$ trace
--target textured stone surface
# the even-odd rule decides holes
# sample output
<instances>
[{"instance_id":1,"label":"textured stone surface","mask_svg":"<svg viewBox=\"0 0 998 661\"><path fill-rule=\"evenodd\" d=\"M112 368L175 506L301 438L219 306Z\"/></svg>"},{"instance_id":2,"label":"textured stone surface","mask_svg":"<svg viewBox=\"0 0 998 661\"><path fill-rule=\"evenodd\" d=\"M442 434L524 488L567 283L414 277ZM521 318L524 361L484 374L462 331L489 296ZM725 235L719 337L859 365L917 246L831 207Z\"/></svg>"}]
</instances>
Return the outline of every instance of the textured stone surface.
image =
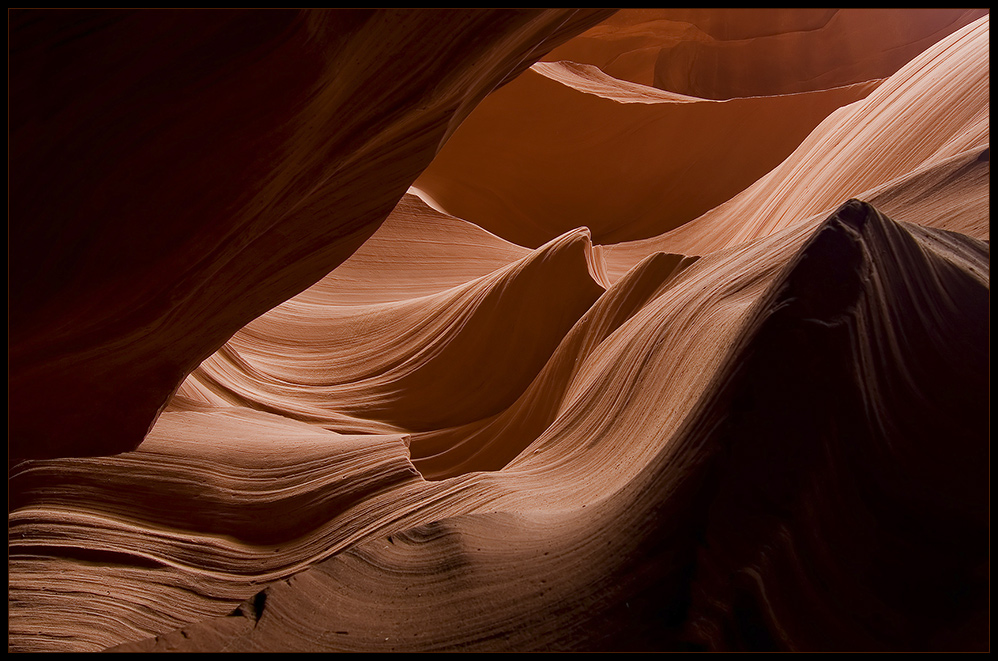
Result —
<instances>
[{"instance_id":1,"label":"textured stone surface","mask_svg":"<svg viewBox=\"0 0 998 661\"><path fill-rule=\"evenodd\" d=\"M170 11L11 12L11 285L8 651L483 651L986 651L989 647L990 428L989 19L986 10L847 10L623 10L536 10ZM440 184L459 175L476 183L489 211L530 199L555 210L478 217L449 208ZM688 160L690 178L672 194L707 205L677 227L673 203L648 203L641 192ZM684 145L656 162L656 141L670 130ZM488 132L499 121L530 128L519 141ZM506 161L460 134L472 131L509 155ZM578 144L572 153L548 149L555 139ZM574 172L558 187L540 175ZM456 144L466 165L446 160ZM610 182L615 166L633 173ZM759 67L776 52L781 66Z\"/></svg>"}]
</instances>

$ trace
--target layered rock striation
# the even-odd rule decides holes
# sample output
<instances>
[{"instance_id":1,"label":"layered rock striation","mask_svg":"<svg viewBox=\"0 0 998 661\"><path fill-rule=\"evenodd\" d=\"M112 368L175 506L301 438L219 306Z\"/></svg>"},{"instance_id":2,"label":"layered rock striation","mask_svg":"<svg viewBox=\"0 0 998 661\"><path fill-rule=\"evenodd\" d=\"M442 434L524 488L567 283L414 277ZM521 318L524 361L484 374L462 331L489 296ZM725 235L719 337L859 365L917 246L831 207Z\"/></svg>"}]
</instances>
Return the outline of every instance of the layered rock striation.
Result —
<instances>
[{"instance_id":1,"label":"layered rock striation","mask_svg":"<svg viewBox=\"0 0 998 661\"><path fill-rule=\"evenodd\" d=\"M989 648L990 423L989 16L985 10L625 10L546 10L397 10L11 12L11 283L8 651L354 652L985 651Z\"/></svg>"}]
</instances>

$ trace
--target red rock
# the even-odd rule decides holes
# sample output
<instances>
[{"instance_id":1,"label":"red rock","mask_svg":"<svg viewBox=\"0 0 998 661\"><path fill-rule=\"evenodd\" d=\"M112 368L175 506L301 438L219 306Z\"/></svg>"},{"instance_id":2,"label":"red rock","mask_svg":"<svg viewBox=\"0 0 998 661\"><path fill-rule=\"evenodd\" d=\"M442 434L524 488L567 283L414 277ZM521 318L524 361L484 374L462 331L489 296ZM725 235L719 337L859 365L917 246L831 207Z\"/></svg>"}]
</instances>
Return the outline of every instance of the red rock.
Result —
<instances>
[{"instance_id":1,"label":"red rock","mask_svg":"<svg viewBox=\"0 0 998 661\"><path fill-rule=\"evenodd\" d=\"M608 58L588 65L546 63L501 88L472 113L484 94L608 12L559 10L335 10L302 12L19 10L11 14L11 289L8 651L379 652L986 651L990 634L989 18L987 10L638 10L621 12L560 50ZM543 130L504 145L481 126L477 137L533 156L485 163L492 210L516 196L558 209L546 193L593 200L615 194L608 207L577 203L575 215L494 216L495 225L453 215L439 189L409 185L439 149L441 158L477 120L499 98L534 85L566 100L537 119L605 143L559 166L578 175L633 166L637 181L600 176L546 189L541 176L558 164ZM678 227L651 212L642 224L600 217L624 208L669 211L636 196L656 178L645 147L692 107L683 149L665 161L717 157L748 125L742 102L783 112L755 118L760 134L728 148L742 160L726 174L761 171L730 191L702 171L686 185L708 208ZM712 64L682 93L740 85L778 95L725 100L692 98L614 77L624 70L674 81L687 53ZM826 85L854 83L881 70L858 98L814 122L792 114L804 97L830 99ZM469 174L488 154L464 146L466 167L431 165L439 177ZM538 248L502 238L525 227L538 231ZM764 147L802 130L800 142L782 154ZM619 125L636 108L662 118ZM746 76L777 51L782 64Z\"/></svg>"}]
</instances>

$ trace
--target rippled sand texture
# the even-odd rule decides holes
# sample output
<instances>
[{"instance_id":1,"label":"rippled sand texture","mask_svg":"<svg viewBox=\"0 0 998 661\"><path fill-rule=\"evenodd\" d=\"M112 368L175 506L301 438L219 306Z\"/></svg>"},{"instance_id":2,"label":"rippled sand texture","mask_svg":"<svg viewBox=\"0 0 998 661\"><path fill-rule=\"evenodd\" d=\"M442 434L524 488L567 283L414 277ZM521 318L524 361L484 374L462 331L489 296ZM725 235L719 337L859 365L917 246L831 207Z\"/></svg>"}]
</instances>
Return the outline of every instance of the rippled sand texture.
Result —
<instances>
[{"instance_id":1,"label":"rippled sand texture","mask_svg":"<svg viewBox=\"0 0 998 661\"><path fill-rule=\"evenodd\" d=\"M403 10L107 12L11 12L9 651L980 651L989 650L989 16L987 10L620 10Z\"/></svg>"}]
</instances>

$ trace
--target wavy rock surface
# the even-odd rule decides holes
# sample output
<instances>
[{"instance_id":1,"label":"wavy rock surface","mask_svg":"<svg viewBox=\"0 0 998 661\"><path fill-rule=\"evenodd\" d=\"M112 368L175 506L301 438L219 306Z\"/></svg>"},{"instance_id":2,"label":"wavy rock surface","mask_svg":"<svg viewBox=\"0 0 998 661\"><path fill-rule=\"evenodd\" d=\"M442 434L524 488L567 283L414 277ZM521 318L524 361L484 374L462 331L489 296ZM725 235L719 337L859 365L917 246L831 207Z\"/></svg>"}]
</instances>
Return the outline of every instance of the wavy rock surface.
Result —
<instances>
[{"instance_id":1,"label":"wavy rock surface","mask_svg":"<svg viewBox=\"0 0 998 661\"><path fill-rule=\"evenodd\" d=\"M487 99L456 133L415 184L448 211L522 245L536 246L579 225L589 226L597 243L614 243L654 237L689 222L737 194L782 162L807 138L817 140L815 127L835 110L867 97L878 85L934 43L987 14L986 10L626 10L550 54L562 60L542 63ZM922 72L920 76L954 75L953 89L935 89L940 98L972 98L959 104L969 112L987 102L987 90L966 90L968 71L945 74ZM647 53L675 76L656 68L654 83L639 75L619 77L618 58ZM726 54L719 58L676 52L713 46ZM838 194L823 212L829 213L838 203L867 190L860 188ZM903 116L908 137L921 135L925 129ZM876 97L910 103L892 88ZM863 135L871 150L883 150L882 142ZM932 103L918 106L942 112L942 107ZM817 177L823 165L805 170ZM900 105L895 109L869 111L903 113ZM913 145L901 145L898 151L909 152ZM953 57L967 62L966 52ZM828 132L840 139L842 129ZM698 80L681 82L682 75Z\"/></svg>"},{"instance_id":2,"label":"wavy rock surface","mask_svg":"<svg viewBox=\"0 0 998 661\"><path fill-rule=\"evenodd\" d=\"M114 381L112 367L161 346L163 328L186 331L205 352L206 340L246 309L287 292L239 328L232 327L201 363L160 380L170 386L163 410L139 446L101 456L93 438L123 438L135 418L123 414L119 424L106 418L132 398L105 401L103 425L10 463L9 492L9 652L985 651L989 648L989 265L988 16L941 10L914 14L908 32L897 29L899 13L866 15L886 36L865 62L844 58L835 68L799 50L811 39L842 39L850 11L727 15L692 9L685 19L699 32L621 14L564 48L607 53L617 45L620 59L580 66L556 57L492 94L492 100L521 84L560 90L604 119L592 139L617 140L616 150L581 150L563 169L640 161L669 120L617 124L625 111L697 113L685 158L717 148L750 114L728 111L749 99L697 100L614 78L613 67L713 49L700 33L747 51L779 44L826 75L813 88L761 99L790 114L806 96L829 99L820 86L912 50L884 79L860 89L865 96L814 122L799 148L793 148L710 209L670 232L664 206L642 240L608 243L601 228L551 219L550 236L524 246L507 240L517 217L500 218L497 228L454 212L403 172L419 160L391 161L472 126L477 110L454 132L494 74L513 60L527 64L600 14L477 12L296 14L314 34L307 48L331 48L360 72L385 35L409 34L429 60L403 84L418 90L434 72L452 71L432 89L460 98L451 120L393 88L355 89L355 110L379 93L392 121L357 130L356 188L332 178L314 189L274 181L281 199L299 200L292 217L320 222L326 194L373 207L388 204L351 255L310 243L310 254L337 252L335 267L302 292L297 253L321 230L274 224L268 257L236 263L207 258L189 270L221 298L194 323L184 314L145 331L138 353L107 358L106 380L75 405L130 390L144 363ZM80 321L126 309L124 263L116 281L81 282L54 292L36 315L38 352L60 333L93 331L91 349L60 354L63 368L103 356L93 347L115 344L98 323L76 329L43 323L46 305ZM279 77L285 62L226 49L254 41L253 14L205 13L204 32L232 37L219 43L237 89L242 64ZM117 34L139 20L134 14L59 14L62 33L42 22L11 22L66 49L88 35ZM47 399L55 404L34 426L60 435L75 423L60 399L73 391L53 382ZM479 57L459 62L434 59L433 36L453 28ZM110 226L95 225L90 244L80 244L80 274L94 254L114 255L127 241L104 245ZM801 82L799 67L761 73L759 84L793 86ZM774 117L758 126L775 142L801 129ZM54 306L75 291L98 291L115 305L98 306L98 298L83 298L76 305ZM12 370L11 418L30 393ZM57 240L47 258L52 265L73 251ZM616 202L623 211L637 188L616 187ZM198 207L163 233L196 225ZM201 190L206 204L223 204L225 190ZM521 157L525 171L541 171L535 157ZM267 140L236 120L231 129ZM180 22L165 25L163 35L183 33ZM654 42L666 33L691 45ZM11 232L12 253L27 235ZM329 152L311 155L320 171Z\"/></svg>"},{"instance_id":3,"label":"wavy rock surface","mask_svg":"<svg viewBox=\"0 0 998 661\"><path fill-rule=\"evenodd\" d=\"M386 424L402 431L424 431L471 422L504 410L538 372L561 339L603 291L599 264L595 264L587 231L571 232L505 267L443 292L396 302L345 306L317 304L293 299L251 323L197 369L178 392L196 400L247 405L321 423L332 430L349 431L350 422L337 422L336 413ZM289 355L300 356L293 362L286 361Z\"/></svg>"},{"instance_id":4,"label":"wavy rock surface","mask_svg":"<svg viewBox=\"0 0 998 661\"><path fill-rule=\"evenodd\" d=\"M920 218L927 224L956 229L986 240L989 236L989 210L980 203L989 193L989 181L980 167L963 169L953 178L941 174L952 167L954 161L983 163L983 169L989 172L989 17L985 17L967 25L925 51L883 83L868 98L842 108L824 120L787 159L740 194L674 231L643 241L609 247L606 256L610 272L620 272L652 250L699 254L762 237L807 217L829 214L843 198L884 196L891 187L911 189L915 180L934 170L942 177L927 198L952 188L973 190L950 198L954 206ZM904 221L909 210L898 206L894 216ZM915 221L922 205L909 205Z\"/></svg>"},{"instance_id":5,"label":"wavy rock surface","mask_svg":"<svg viewBox=\"0 0 998 661\"><path fill-rule=\"evenodd\" d=\"M589 65L558 62L537 64L517 80L489 96L464 123L415 183L443 208L515 243L537 247L553 237L582 224L590 228L597 243L612 243L655 236L697 217L735 194L780 163L832 110L867 96L878 81L799 94L746 97L720 101L685 96L618 80Z\"/></svg>"},{"instance_id":6,"label":"wavy rock surface","mask_svg":"<svg viewBox=\"0 0 998 661\"><path fill-rule=\"evenodd\" d=\"M315 283L359 247L381 223L456 126L485 95L533 63L540 55L609 14L606 10L464 10L376 9L340 10L14 10L10 15L11 95L11 222L10 308L11 455L21 457L100 454L135 449L180 381L247 322Z\"/></svg>"},{"instance_id":7,"label":"wavy rock surface","mask_svg":"<svg viewBox=\"0 0 998 661\"><path fill-rule=\"evenodd\" d=\"M838 87L890 76L921 52L961 27L988 14L988 9L929 8L919 9L876 8L808 9L769 8L673 9L624 9L547 55L545 61L566 60L592 64L613 77L690 96L717 99L788 94Z\"/></svg>"},{"instance_id":8,"label":"wavy rock surface","mask_svg":"<svg viewBox=\"0 0 998 661\"><path fill-rule=\"evenodd\" d=\"M988 508L986 351L989 249L977 239L892 222L867 204L851 202L826 221L805 223L763 241L702 258L678 275L677 280L612 333L591 354L562 414L503 470L421 484L439 519L370 539L287 581L276 582L229 614L123 650L324 651L774 649L967 649L986 645ZM904 590L913 571L923 578L916 596ZM912 353L933 357L913 370L905 364Z\"/></svg>"}]
</instances>

